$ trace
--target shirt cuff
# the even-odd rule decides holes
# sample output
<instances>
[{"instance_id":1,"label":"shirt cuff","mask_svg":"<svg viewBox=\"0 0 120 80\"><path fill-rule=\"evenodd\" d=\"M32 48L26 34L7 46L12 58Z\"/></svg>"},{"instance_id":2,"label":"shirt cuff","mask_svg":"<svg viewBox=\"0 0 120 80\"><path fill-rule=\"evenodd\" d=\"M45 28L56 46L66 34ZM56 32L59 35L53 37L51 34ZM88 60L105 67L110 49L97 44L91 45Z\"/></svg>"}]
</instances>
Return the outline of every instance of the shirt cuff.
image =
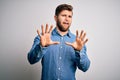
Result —
<instances>
[{"instance_id":1,"label":"shirt cuff","mask_svg":"<svg viewBox=\"0 0 120 80\"><path fill-rule=\"evenodd\" d=\"M82 50L78 51L79 50L75 50L75 52L77 55L78 56L81 58L83 58L85 54L84 54Z\"/></svg>"},{"instance_id":2,"label":"shirt cuff","mask_svg":"<svg viewBox=\"0 0 120 80\"><path fill-rule=\"evenodd\" d=\"M42 47L40 44L40 48L42 52L42 54L45 54L47 50L47 47Z\"/></svg>"},{"instance_id":3,"label":"shirt cuff","mask_svg":"<svg viewBox=\"0 0 120 80\"><path fill-rule=\"evenodd\" d=\"M42 47L40 44L40 48L43 50L44 50L48 47Z\"/></svg>"}]
</instances>

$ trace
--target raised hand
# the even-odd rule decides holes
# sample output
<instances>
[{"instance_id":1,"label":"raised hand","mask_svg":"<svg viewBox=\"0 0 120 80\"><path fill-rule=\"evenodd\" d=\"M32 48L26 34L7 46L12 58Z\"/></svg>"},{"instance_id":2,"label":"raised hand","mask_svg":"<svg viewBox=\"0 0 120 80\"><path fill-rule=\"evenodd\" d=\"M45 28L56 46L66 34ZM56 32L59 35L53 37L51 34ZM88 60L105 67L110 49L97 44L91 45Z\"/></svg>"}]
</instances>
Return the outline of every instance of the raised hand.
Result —
<instances>
[{"instance_id":1,"label":"raised hand","mask_svg":"<svg viewBox=\"0 0 120 80\"><path fill-rule=\"evenodd\" d=\"M49 31L48 28L48 24L46 24L46 29L44 31L44 27L45 26L41 25L42 33L41 35L39 30L37 30L37 32L40 38L40 44L43 48L44 47L54 44L58 44L60 42L55 41L55 42L51 40L51 34L53 26L51 24Z\"/></svg>"},{"instance_id":2,"label":"raised hand","mask_svg":"<svg viewBox=\"0 0 120 80\"><path fill-rule=\"evenodd\" d=\"M82 30L79 37L78 33L78 29L76 32L76 38L75 42L72 43L66 42L66 44L71 46L76 50L81 50L82 48L88 40L89 39L85 39L86 33L85 34L83 30Z\"/></svg>"}]
</instances>

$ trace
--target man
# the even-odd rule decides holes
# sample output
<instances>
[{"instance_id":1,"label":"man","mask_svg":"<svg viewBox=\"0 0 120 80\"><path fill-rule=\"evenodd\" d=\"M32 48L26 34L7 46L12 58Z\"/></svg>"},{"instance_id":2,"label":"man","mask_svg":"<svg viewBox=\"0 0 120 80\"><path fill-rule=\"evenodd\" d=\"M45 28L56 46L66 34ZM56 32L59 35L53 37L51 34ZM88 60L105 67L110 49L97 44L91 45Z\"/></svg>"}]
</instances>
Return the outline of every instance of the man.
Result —
<instances>
[{"instance_id":1,"label":"man","mask_svg":"<svg viewBox=\"0 0 120 80\"><path fill-rule=\"evenodd\" d=\"M73 11L72 13L73 7L70 5L66 4L62 4L58 6L55 11L55 15L54 17L56 22L56 26L52 32L53 25L52 27L51 25L49 30L48 28L48 24L46 24L46 29L42 24L41 29L42 29L41 34L39 30L37 30L38 36L34 39L34 43L29 53L28 54L28 59L31 65L37 62L41 59L42 65L42 73L41 80L76 80L75 78L75 74L77 67L81 70L85 72L86 71L87 71L90 65L90 61L86 53L86 48L85 44L88 40L89 39L85 39L86 35L86 33L82 30L80 34L80 36L77 30L76 32L76 36L70 32L69 28L72 22Z\"/></svg>"}]
</instances>

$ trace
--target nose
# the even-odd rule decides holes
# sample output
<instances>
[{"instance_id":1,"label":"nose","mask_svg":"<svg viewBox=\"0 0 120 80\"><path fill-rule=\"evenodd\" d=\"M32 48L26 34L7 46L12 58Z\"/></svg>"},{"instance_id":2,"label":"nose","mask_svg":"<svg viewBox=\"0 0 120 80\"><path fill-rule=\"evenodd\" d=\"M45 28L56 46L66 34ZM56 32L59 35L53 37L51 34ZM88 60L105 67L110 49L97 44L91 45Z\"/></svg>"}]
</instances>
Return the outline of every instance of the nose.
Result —
<instances>
[{"instance_id":1,"label":"nose","mask_svg":"<svg viewBox=\"0 0 120 80\"><path fill-rule=\"evenodd\" d=\"M68 15L67 17L66 15L65 20L68 21L69 19Z\"/></svg>"}]
</instances>

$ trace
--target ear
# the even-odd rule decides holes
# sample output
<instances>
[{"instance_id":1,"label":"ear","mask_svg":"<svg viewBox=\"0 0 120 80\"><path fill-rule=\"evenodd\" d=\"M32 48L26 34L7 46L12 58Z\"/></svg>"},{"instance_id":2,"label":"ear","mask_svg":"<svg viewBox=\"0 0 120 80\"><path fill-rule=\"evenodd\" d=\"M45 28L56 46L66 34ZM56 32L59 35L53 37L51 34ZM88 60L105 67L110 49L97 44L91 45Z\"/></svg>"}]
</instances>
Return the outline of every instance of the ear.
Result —
<instances>
[{"instance_id":1,"label":"ear","mask_svg":"<svg viewBox=\"0 0 120 80\"><path fill-rule=\"evenodd\" d=\"M55 14L54 19L57 23L57 16Z\"/></svg>"}]
</instances>

